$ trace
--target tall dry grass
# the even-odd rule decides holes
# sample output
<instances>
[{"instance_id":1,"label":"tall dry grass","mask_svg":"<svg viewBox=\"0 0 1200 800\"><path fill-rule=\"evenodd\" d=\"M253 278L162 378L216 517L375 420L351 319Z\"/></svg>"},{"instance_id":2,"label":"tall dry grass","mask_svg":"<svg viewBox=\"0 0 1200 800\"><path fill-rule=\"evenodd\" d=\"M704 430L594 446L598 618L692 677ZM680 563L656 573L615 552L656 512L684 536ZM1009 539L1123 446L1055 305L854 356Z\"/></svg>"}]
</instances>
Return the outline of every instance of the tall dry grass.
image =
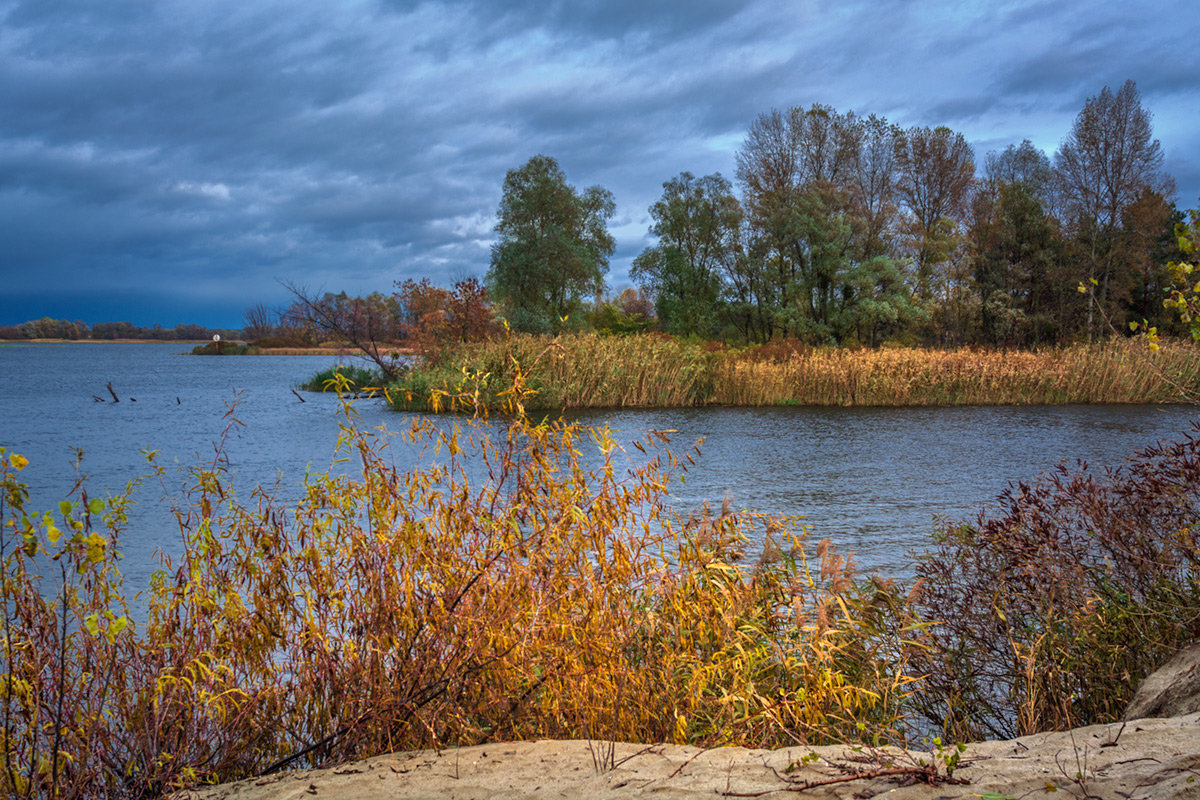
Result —
<instances>
[{"instance_id":1,"label":"tall dry grass","mask_svg":"<svg viewBox=\"0 0 1200 800\"><path fill-rule=\"evenodd\" d=\"M888 348L877 350L816 350L796 354L784 361L758 361L735 357L722 360L711 402L732 405L769 405L776 404L872 406L977 405L1168 402L1181 400L1200 389L1200 350L1191 344L1173 343L1152 353L1137 341L1113 340L1094 344L1080 344L1038 351L979 351L966 349Z\"/></svg>"},{"instance_id":2,"label":"tall dry grass","mask_svg":"<svg viewBox=\"0 0 1200 800\"><path fill-rule=\"evenodd\" d=\"M446 361L438 365L418 367L409 372L392 392L393 404L400 408L426 408L431 393L439 391L450 397L468 391L495 409L504 403L500 393L508 387L519 364L529 391L528 408L554 409L586 407L687 406L710 403L717 366L724 354L693 343L662 335L604 336L593 334L569 334L556 337L517 335L502 339L467 344L447 355Z\"/></svg>"},{"instance_id":3,"label":"tall dry grass","mask_svg":"<svg viewBox=\"0 0 1200 800\"><path fill-rule=\"evenodd\" d=\"M773 348L774 357L764 359L758 351L737 351L655 335L616 337L576 334L554 338L522 336L465 346L440 365L414 368L393 391L393 404L404 409L427 409L430 394L458 395L466 391L494 407L503 401L493 387L508 385L515 364L524 365L533 394L530 406L544 408L728 405L896 406L1172 402L1200 392L1200 349L1189 343L1169 343L1152 353L1138 341L1118 340L1035 351L940 350L927 348L841 349Z\"/></svg>"}]
</instances>

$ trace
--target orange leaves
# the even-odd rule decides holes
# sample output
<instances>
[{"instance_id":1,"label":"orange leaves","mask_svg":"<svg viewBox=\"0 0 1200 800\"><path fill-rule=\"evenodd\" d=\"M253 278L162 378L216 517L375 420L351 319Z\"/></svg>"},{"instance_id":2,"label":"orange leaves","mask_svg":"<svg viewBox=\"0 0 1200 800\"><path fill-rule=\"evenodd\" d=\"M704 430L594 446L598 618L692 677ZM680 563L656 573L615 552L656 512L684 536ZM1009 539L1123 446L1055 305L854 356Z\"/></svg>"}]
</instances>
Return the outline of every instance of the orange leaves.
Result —
<instances>
[{"instance_id":1,"label":"orange leaves","mask_svg":"<svg viewBox=\"0 0 1200 800\"><path fill-rule=\"evenodd\" d=\"M5 552L4 608L10 677L0 676L0 702L9 710L2 743L18 777L44 795L56 791L36 770L47 743L35 733L59 706L79 709L65 751L96 754L63 769L58 784L86 794L163 792L200 781L237 779L275 767L312 765L405 749L538 737L770 744L825 740L894 728L904 664L880 626L854 619L863 602L843 563L827 553L828 569L807 581L802 547L785 523L734 510L732 503L683 521L670 510L664 488L693 458L669 453L669 431L655 431L634 446L647 458L630 466L608 431L589 431L560 420L532 421L520 411L523 375L514 364L512 418L494 427L482 420L413 421L405 437L428 457L419 467L400 473L386 456L387 436L347 425L338 454L362 467L352 476L313 474L285 497L260 488L244 506L220 469L197 471L196 484L176 508L184 554L166 559L145 595L145 622L127 623L113 529L90 529L105 507L66 504L63 518L81 527L74 558L81 568L61 606L43 600L22 550ZM756 568L739 564L747 540L764 529L779 543ZM10 503L0 520L10 532L30 518ZM820 631L797 623L816 608L827 622ZM12 470L4 473L6 497L23 497ZM602 463L589 468L582 452L594 445ZM108 501L106 525L115 525L120 502ZM61 636L63 608L76 635ZM119 775L104 764L127 764Z\"/></svg>"}]
</instances>

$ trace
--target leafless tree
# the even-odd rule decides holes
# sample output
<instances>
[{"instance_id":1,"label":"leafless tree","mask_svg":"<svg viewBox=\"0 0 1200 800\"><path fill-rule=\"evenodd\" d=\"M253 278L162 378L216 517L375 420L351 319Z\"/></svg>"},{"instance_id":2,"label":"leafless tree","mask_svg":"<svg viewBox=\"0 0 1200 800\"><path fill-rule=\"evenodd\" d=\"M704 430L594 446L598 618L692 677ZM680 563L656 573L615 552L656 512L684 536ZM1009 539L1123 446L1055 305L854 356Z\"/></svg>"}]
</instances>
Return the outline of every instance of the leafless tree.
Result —
<instances>
[{"instance_id":1,"label":"leafless tree","mask_svg":"<svg viewBox=\"0 0 1200 800\"><path fill-rule=\"evenodd\" d=\"M1150 113L1144 109L1135 83L1129 79L1115 95L1107 85L1099 95L1088 99L1056 156L1055 164L1062 187L1078 215L1109 231L1119 225L1123 209L1137 199L1144 187L1163 192L1169 180L1162 172L1163 154L1160 142L1153 138Z\"/></svg>"},{"instance_id":2,"label":"leafless tree","mask_svg":"<svg viewBox=\"0 0 1200 800\"><path fill-rule=\"evenodd\" d=\"M278 312L267 308L264 304L259 303L245 310L243 321L243 334L249 341L257 341L274 335L276 330L279 316Z\"/></svg>"},{"instance_id":3,"label":"leafless tree","mask_svg":"<svg viewBox=\"0 0 1200 800\"><path fill-rule=\"evenodd\" d=\"M800 176L798 152L801 129L796 125L797 108L787 112L775 109L760 115L753 121L742 146L737 153L737 180L743 188L747 200L752 203L755 199L788 194L800 183Z\"/></svg>"},{"instance_id":4,"label":"leafless tree","mask_svg":"<svg viewBox=\"0 0 1200 800\"><path fill-rule=\"evenodd\" d=\"M395 350L394 343L399 337L399 326L396 304L393 298L374 293L365 297L349 297L345 293L316 295L295 284L283 283L295 298L288 315L357 349L378 367L386 380L396 379L404 368L404 362Z\"/></svg>"},{"instance_id":5,"label":"leafless tree","mask_svg":"<svg viewBox=\"0 0 1200 800\"><path fill-rule=\"evenodd\" d=\"M863 258L886 254L897 212L896 190L898 171L896 148L900 132L898 128L879 116L871 115L846 130L854 132L856 147L846 149L851 155L850 169L853 175L854 195L860 204L866 224Z\"/></svg>"},{"instance_id":6,"label":"leafless tree","mask_svg":"<svg viewBox=\"0 0 1200 800\"><path fill-rule=\"evenodd\" d=\"M1002 185L1022 184L1027 192L1041 204L1044 210L1051 211L1054 188L1054 171L1049 157L1026 138L1020 145L1010 145L1002 151L988 153L985 160L984 174L986 183L994 195Z\"/></svg>"},{"instance_id":7,"label":"leafless tree","mask_svg":"<svg viewBox=\"0 0 1200 800\"><path fill-rule=\"evenodd\" d=\"M1162 172L1163 156L1161 144L1153 137L1150 114L1142 105L1140 95L1133 80L1128 80L1115 94L1107 85L1099 95L1088 99L1056 155L1055 166L1058 182L1079 236L1087 240L1090 279L1097 288L1089 294L1088 330L1095 332L1095 303L1106 304L1115 267L1114 235L1120 227L1124 211L1147 189L1168 197L1174 194L1173 181Z\"/></svg>"},{"instance_id":8,"label":"leafless tree","mask_svg":"<svg viewBox=\"0 0 1200 800\"><path fill-rule=\"evenodd\" d=\"M911 128L898 139L896 154L899 174L897 190L911 216L916 243L917 293L924 298L931 298L933 270L944 247L937 241L947 229L947 220L958 221L965 212L975 172L973 151L963 136L945 127L931 128Z\"/></svg>"}]
</instances>

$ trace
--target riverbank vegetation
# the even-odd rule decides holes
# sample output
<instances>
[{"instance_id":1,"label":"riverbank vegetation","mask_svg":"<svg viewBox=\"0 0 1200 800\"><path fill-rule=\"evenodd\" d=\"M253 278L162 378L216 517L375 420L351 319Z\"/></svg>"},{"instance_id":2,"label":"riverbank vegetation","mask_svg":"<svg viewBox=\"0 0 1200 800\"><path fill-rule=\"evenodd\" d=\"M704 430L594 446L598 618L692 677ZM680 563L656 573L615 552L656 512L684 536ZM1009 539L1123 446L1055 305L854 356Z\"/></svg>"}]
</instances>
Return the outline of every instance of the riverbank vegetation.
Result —
<instances>
[{"instance_id":1,"label":"riverbank vegetation","mask_svg":"<svg viewBox=\"0 0 1200 800\"><path fill-rule=\"evenodd\" d=\"M331 391L339 391L354 394L372 387L378 387L381 382L381 377L378 373L362 367L353 365L337 365L318 372L299 387L306 390L322 392Z\"/></svg>"},{"instance_id":2,"label":"riverbank vegetation","mask_svg":"<svg viewBox=\"0 0 1200 800\"><path fill-rule=\"evenodd\" d=\"M1165 342L1153 353L1141 341L1121 339L1028 351L914 348L812 348L793 340L740 349L662 335L600 336L593 334L574 334L555 337L517 336L468 344L416 365L387 389L393 407L404 410L429 410L431 397L451 398L463 394L498 409L518 363L526 366L530 408L561 410L569 408L733 405L748 406L791 405L877 406L1177 402L1200 391L1200 352L1191 343Z\"/></svg>"},{"instance_id":3,"label":"riverbank vegetation","mask_svg":"<svg viewBox=\"0 0 1200 800\"><path fill-rule=\"evenodd\" d=\"M879 589L854 583L847 561L826 545L806 545L803 529L723 507L682 518L670 510L664 489L686 466L658 433L639 445L651 456L627 473L608 434L559 422L535 424L517 415L504 430L416 421L405 435L443 456L407 474L389 468L383 442L348 427L341 452L362 464L357 478L311 475L298 502L288 505L260 489L245 506L227 489L221 460L198 472L196 485L175 506L185 552L165 562L142 597L146 615L137 620L118 569L126 497L90 499L84 486L54 512L33 514L18 478L24 459L4 453L1 511L4 674L0 675L0 784L6 796L156 796L173 787L410 748L541 737L721 743L828 741L899 735L898 709L911 681L903 672L904 630L881 627L894 602ZM597 446L607 459L595 470L582 467L578 448ZM767 542L757 563L742 563L750 536ZM468 480L477 463L487 464L489 480Z\"/></svg>"},{"instance_id":4,"label":"riverbank vegetation","mask_svg":"<svg viewBox=\"0 0 1200 800\"><path fill-rule=\"evenodd\" d=\"M1097 471L1082 465L1061 465L1042 477L1010 487L994 507L968 522L944 524L931 551L917 562L915 600L919 617L941 621L922 630L923 646L913 651L910 666L926 678L909 709L957 739L1009 738L1043 730L1062 730L1087 724L1120 720L1144 675L1200 636L1200 539L1195 528L1200 502L1200 433L1196 427L1175 441L1150 445L1119 470Z\"/></svg>"},{"instance_id":5,"label":"riverbank vegetation","mask_svg":"<svg viewBox=\"0 0 1200 800\"><path fill-rule=\"evenodd\" d=\"M856 573L851 560L795 522L736 510L728 500L684 515L672 509L668 491L697 454L671 451L664 433L650 433L630 463L607 431L524 417L524 375L515 374L505 425L415 417L403 435L432 456L408 473L391 467L386 440L347 424L338 453L359 465L352 476L312 473L289 502L263 487L242 499L230 489L221 456L197 471L190 491L173 502L181 543L146 587L128 587L119 573L121 542L132 492L100 500L82 483L53 511L29 509L21 455L0 452L0 654L0 786L7 797L158 796L170 789L358 758L396 750L548 737L757 746L836 742L906 742L944 731L952 741L1115 720L1138 681L1176 646L1200 633L1200 543L1194 529L1200 466L1200 439L1148 449L1128 469L1101 476L1068 468L1012 491L997 511L945 527L917 566L914 586ZM596 467L583 466L584 448L603 455Z\"/></svg>"}]
</instances>

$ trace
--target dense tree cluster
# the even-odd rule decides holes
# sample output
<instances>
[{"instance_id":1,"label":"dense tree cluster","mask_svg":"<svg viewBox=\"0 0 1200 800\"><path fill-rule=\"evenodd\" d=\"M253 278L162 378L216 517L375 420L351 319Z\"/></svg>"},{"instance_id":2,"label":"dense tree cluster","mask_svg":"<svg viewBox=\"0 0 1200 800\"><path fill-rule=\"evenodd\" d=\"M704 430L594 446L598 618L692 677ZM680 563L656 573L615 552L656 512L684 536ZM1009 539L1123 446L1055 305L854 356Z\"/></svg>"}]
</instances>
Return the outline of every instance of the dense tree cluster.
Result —
<instances>
[{"instance_id":1,"label":"dense tree cluster","mask_svg":"<svg viewBox=\"0 0 1200 800\"><path fill-rule=\"evenodd\" d=\"M755 119L737 155L737 190L719 174L698 178L686 172L664 183L663 197L649 209L657 242L636 259L632 276L654 300L661 327L672 332L759 341L782 335L813 342L876 344L885 339L951 344L1033 345L1100 334L1103 320L1121 329L1131 320L1169 326L1162 304L1174 248L1173 227L1181 218L1171 203L1173 184L1162 171L1162 152L1133 82L1114 92L1108 87L1087 102L1053 160L1028 141L985 156L983 174L977 177L976 156L962 135L944 127L902 129L877 116L862 117L823 106L771 110ZM1081 281L1095 288L1081 295L1075 289Z\"/></svg>"},{"instance_id":2,"label":"dense tree cluster","mask_svg":"<svg viewBox=\"0 0 1200 800\"><path fill-rule=\"evenodd\" d=\"M1102 324L1123 331L1131 321L1166 330L1182 324L1163 307L1178 250L1173 230L1182 217L1172 205L1173 187L1134 83L1089 98L1053 159L1028 141L986 155L981 166L964 136L946 127L901 128L876 115L864 117L820 105L767 111L753 121L737 155L736 184L719 174L698 177L686 171L664 183L661 198L648 209L655 242L634 259L631 276L639 288L604 300L604 275L615 244L605 225L614 212L612 196L600 186L577 192L554 159L540 154L505 176L486 287L463 283L451 290L409 280L392 297L347 298L344 294L308 299L289 314L309 328L364 346L380 338L406 339L428 352L435 344L484 337L499 318L518 331L546 333L587 326L602 332L625 333L654 327L672 334L757 343L781 336L816 344L903 342L949 345L1035 346L1103 334Z\"/></svg>"}]
</instances>

